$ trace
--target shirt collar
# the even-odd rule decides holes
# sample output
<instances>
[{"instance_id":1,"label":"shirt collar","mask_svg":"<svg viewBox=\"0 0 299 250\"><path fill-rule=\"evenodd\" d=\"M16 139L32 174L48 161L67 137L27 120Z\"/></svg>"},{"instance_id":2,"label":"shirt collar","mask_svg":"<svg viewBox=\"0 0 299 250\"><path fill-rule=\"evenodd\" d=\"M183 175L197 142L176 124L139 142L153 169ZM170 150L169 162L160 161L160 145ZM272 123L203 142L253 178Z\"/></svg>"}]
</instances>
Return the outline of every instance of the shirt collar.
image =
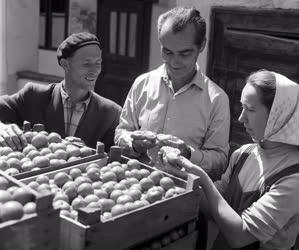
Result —
<instances>
[{"instance_id":1,"label":"shirt collar","mask_svg":"<svg viewBox=\"0 0 299 250\"><path fill-rule=\"evenodd\" d=\"M70 98L64 87L65 81L64 83L64 79L61 83L61 95L63 104L66 104L64 103L68 102L69 98ZM86 108L87 107L90 101L91 96L91 92L89 90L87 98L84 100L77 103L76 102L76 106L78 104L84 104Z\"/></svg>"},{"instance_id":2,"label":"shirt collar","mask_svg":"<svg viewBox=\"0 0 299 250\"><path fill-rule=\"evenodd\" d=\"M189 84L192 85L194 85L193 84L197 86L201 89L203 89L204 85L204 78L203 74L200 69L199 65L196 62L196 73L192 79ZM165 64L163 64L163 65L159 67L160 74L163 81L168 84L169 82L169 78L167 73Z\"/></svg>"}]
</instances>

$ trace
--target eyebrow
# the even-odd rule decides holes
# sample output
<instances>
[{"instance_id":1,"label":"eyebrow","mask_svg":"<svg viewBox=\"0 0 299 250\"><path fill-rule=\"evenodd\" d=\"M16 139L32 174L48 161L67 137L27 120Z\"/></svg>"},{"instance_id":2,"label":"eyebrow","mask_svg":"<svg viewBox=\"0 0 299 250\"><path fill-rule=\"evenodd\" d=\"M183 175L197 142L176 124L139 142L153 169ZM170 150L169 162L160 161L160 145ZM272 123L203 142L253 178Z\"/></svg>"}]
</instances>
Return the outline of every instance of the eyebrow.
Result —
<instances>
[{"instance_id":1,"label":"eyebrow","mask_svg":"<svg viewBox=\"0 0 299 250\"><path fill-rule=\"evenodd\" d=\"M189 49L185 49L183 50L177 52L179 53L186 53L191 52L194 50L191 48L187 48ZM163 46L162 49L165 50L172 52L173 51Z\"/></svg>"}]
</instances>

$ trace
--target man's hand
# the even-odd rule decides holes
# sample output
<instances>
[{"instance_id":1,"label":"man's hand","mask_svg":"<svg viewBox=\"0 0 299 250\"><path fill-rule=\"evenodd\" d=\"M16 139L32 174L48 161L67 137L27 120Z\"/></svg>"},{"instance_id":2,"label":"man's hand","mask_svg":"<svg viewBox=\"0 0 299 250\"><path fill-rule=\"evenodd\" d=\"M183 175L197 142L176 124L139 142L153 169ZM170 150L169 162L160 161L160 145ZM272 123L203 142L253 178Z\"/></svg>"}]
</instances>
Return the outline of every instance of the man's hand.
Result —
<instances>
[{"instance_id":1,"label":"man's hand","mask_svg":"<svg viewBox=\"0 0 299 250\"><path fill-rule=\"evenodd\" d=\"M0 123L0 146L7 146L11 147L14 150L22 150L27 144L27 142L25 137L23 134L22 130L15 124L6 124Z\"/></svg>"},{"instance_id":2,"label":"man's hand","mask_svg":"<svg viewBox=\"0 0 299 250\"><path fill-rule=\"evenodd\" d=\"M138 130L133 132L132 132L131 136L132 140L132 147L135 152L142 154L146 153L148 149L153 148L156 144L156 134L152 132L148 131L142 131Z\"/></svg>"}]
</instances>

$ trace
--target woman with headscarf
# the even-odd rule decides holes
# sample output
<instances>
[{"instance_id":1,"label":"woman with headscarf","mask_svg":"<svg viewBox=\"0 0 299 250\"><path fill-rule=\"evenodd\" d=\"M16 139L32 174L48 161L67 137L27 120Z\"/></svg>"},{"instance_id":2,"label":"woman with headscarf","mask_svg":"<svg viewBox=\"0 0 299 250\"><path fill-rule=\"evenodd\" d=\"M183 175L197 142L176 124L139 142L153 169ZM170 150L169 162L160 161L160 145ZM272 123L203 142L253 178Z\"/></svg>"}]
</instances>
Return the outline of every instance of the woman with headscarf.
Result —
<instances>
[{"instance_id":1,"label":"woman with headscarf","mask_svg":"<svg viewBox=\"0 0 299 250\"><path fill-rule=\"evenodd\" d=\"M248 133L255 143L242 146L232 154L228 168L219 181L213 183L206 173L198 166L181 157L171 161L187 171L200 176L200 184L206 199L207 211L219 228L219 233L212 248L221 250L228 249L291 249L295 242L299 229L299 153L298 149L299 141L299 85L282 75L265 70L261 70L250 75L247 80L241 96L242 112L238 120L244 124Z\"/></svg>"}]
</instances>

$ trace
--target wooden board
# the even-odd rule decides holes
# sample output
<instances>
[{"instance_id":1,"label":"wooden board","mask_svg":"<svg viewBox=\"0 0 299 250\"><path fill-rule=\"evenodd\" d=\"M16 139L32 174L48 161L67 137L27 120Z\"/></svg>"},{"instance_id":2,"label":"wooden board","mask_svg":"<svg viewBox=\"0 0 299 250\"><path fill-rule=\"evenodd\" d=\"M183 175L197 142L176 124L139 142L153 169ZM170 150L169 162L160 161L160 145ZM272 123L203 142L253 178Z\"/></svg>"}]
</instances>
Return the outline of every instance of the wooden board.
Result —
<instances>
[{"instance_id":1,"label":"wooden board","mask_svg":"<svg viewBox=\"0 0 299 250\"><path fill-rule=\"evenodd\" d=\"M298 27L299 14L299 10L273 9L247 8L237 7L222 7L218 6L211 9L211 25L208 56L207 71L207 75L216 83L223 88L228 95L230 100L231 121L230 142L232 151L243 144L252 142L251 138L246 132L243 126L238 120L241 110L240 98L242 89L249 74L260 69L265 69L278 72L285 75L296 82L299 82L299 25Z\"/></svg>"}]
</instances>

